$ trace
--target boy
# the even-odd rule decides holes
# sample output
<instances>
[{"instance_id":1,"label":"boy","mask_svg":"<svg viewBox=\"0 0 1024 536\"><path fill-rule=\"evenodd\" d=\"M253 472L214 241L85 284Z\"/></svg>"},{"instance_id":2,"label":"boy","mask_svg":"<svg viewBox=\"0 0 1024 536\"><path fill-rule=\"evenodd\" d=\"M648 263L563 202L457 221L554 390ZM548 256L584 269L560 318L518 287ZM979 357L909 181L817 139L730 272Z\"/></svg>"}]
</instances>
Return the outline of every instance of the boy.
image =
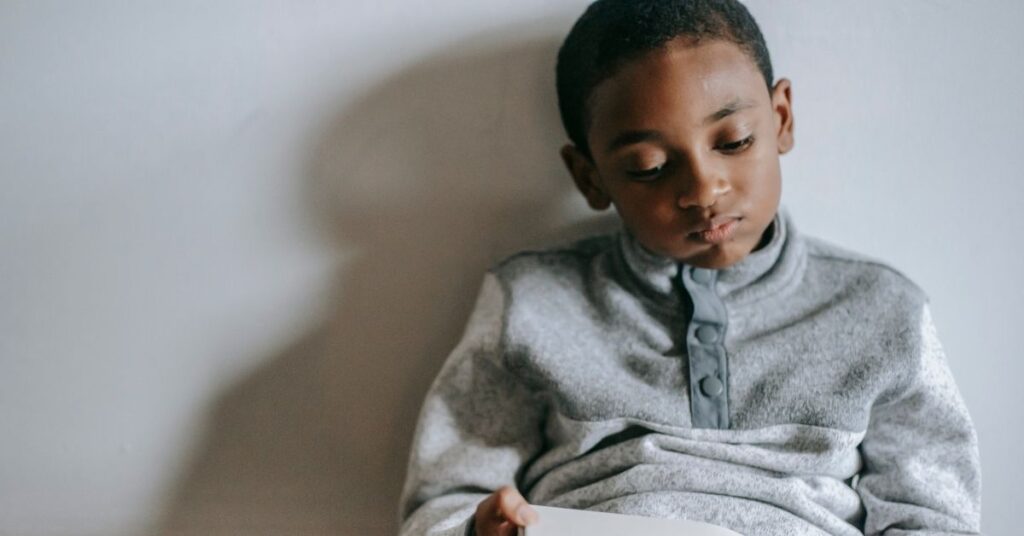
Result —
<instances>
[{"instance_id":1,"label":"boy","mask_svg":"<svg viewBox=\"0 0 1024 536\"><path fill-rule=\"evenodd\" d=\"M800 233L780 203L780 156L794 146L790 81L774 81L763 37L747 10L735 0L599 0L577 21L558 54L557 79L560 110L570 141L561 154L579 190L594 210L614 206L624 225L618 233L586 239L561 249L522 253L488 271L467 330L428 391L416 430L401 505L402 535L508 535L537 518L527 503L708 522L748 535L906 535L975 534L979 532L980 473L975 432L939 345L923 291L891 267Z\"/></svg>"}]
</instances>

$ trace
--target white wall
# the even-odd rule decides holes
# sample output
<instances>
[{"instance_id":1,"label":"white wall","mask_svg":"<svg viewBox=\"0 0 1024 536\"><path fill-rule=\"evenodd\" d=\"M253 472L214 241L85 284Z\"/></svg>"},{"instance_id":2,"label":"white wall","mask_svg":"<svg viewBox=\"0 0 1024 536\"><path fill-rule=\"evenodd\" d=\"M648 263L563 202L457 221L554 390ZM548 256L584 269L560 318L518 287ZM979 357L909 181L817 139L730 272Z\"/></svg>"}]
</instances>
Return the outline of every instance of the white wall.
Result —
<instances>
[{"instance_id":1,"label":"white wall","mask_svg":"<svg viewBox=\"0 0 1024 536\"><path fill-rule=\"evenodd\" d=\"M396 530L395 509L415 417L427 386L459 334L486 265L519 248L579 234L589 225L556 156L561 134L554 101L552 63L557 44L585 3L352 0L341 2L4 2L0 12L0 535L390 534ZM989 534L1012 534L1015 489L1024 465L1010 450L1022 441L1021 338L1024 213L1016 205L1024 192L1023 101L1024 2L757 0L749 4L766 33L778 73L794 80L797 149L784 158L784 199L803 230L889 260L929 291L940 335L980 434L984 475L984 527Z\"/></svg>"}]
</instances>

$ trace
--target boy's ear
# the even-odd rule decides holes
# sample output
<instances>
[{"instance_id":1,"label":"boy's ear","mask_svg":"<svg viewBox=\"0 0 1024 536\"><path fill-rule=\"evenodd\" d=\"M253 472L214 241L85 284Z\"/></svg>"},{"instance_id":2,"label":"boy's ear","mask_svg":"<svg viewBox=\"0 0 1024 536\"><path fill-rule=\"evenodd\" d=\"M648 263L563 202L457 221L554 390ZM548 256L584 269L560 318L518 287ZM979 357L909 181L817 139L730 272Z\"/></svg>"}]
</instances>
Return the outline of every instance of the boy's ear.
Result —
<instances>
[{"instance_id":1,"label":"boy's ear","mask_svg":"<svg viewBox=\"0 0 1024 536\"><path fill-rule=\"evenodd\" d=\"M571 144L566 144L560 151L561 156L578 189L586 199L591 208L598 211L607 209L611 204L610 198L604 191L595 167L590 157L582 153L578 148Z\"/></svg>"},{"instance_id":2,"label":"boy's ear","mask_svg":"<svg viewBox=\"0 0 1024 536\"><path fill-rule=\"evenodd\" d=\"M788 79L782 78L774 86L771 97L777 135L778 154L788 153L794 146L794 124L792 108L791 83Z\"/></svg>"}]
</instances>

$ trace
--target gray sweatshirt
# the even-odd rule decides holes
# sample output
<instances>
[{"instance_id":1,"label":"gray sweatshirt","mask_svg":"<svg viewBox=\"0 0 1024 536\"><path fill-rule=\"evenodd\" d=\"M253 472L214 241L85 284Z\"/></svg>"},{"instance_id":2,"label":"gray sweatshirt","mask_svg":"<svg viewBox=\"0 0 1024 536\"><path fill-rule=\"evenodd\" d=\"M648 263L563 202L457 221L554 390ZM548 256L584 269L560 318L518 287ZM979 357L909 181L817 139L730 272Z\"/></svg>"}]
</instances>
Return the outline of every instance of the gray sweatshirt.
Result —
<instances>
[{"instance_id":1,"label":"gray sweatshirt","mask_svg":"<svg viewBox=\"0 0 1024 536\"><path fill-rule=\"evenodd\" d=\"M751 536L979 534L980 528L980 472L976 435L937 338L924 293L902 274L882 263L797 232L786 209L779 210L772 225L770 243L725 270L703 270L650 253L626 230L586 239L563 248L517 254L492 268L486 275L463 338L445 362L426 395L415 432L399 509L402 536L471 534L475 506L501 485L515 485L532 504L708 522Z\"/></svg>"}]
</instances>

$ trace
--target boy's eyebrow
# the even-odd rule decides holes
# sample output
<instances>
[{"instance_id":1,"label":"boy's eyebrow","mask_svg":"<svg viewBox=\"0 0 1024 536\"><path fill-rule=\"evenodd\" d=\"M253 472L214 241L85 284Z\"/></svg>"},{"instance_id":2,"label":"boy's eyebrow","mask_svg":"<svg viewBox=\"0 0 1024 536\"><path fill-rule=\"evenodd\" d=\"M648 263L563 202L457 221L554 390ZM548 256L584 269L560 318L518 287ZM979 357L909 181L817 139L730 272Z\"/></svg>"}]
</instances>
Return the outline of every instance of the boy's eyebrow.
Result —
<instances>
[{"instance_id":1,"label":"boy's eyebrow","mask_svg":"<svg viewBox=\"0 0 1024 536\"><path fill-rule=\"evenodd\" d=\"M623 132L616 136L607 146L606 151L610 153L619 148L625 146L646 141L654 141L661 140L662 136L658 131L652 130L634 130Z\"/></svg>"},{"instance_id":2,"label":"boy's eyebrow","mask_svg":"<svg viewBox=\"0 0 1024 536\"><path fill-rule=\"evenodd\" d=\"M703 123L704 125L708 125L718 121L741 110L753 107L755 103L749 100L739 98L735 98L724 106L724 107L706 117Z\"/></svg>"}]
</instances>

